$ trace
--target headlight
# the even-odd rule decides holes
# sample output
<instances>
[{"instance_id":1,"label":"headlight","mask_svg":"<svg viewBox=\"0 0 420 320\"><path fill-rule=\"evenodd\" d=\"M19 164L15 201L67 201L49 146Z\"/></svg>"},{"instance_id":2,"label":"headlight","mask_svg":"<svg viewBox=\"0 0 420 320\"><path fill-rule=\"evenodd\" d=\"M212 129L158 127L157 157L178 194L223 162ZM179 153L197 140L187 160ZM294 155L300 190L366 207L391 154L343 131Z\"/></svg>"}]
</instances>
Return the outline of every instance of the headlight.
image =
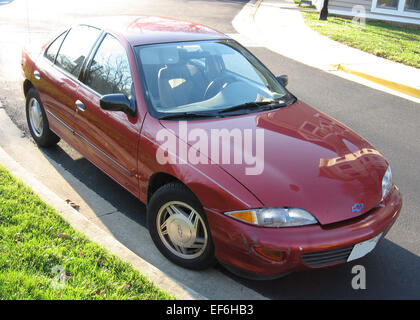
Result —
<instances>
[{"instance_id":1,"label":"headlight","mask_svg":"<svg viewBox=\"0 0 420 320\"><path fill-rule=\"evenodd\" d=\"M266 227L287 227L308 225L313 224L317 224L318 222L310 213L302 209L296 208L263 208L261 209L254 209L250 210L226 212L225 214L235 219L251 224L258 225Z\"/></svg>"},{"instance_id":2,"label":"headlight","mask_svg":"<svg viewBox=\"0 0 420 320\"><path fill-rule=\"evenodd\" d=\"M391 168L389 165L388 168L385 173L382 180L382 199L384 199L388 194L391 189L393 184L392 181L392 175Z\"/></svg>"}]
</instances>

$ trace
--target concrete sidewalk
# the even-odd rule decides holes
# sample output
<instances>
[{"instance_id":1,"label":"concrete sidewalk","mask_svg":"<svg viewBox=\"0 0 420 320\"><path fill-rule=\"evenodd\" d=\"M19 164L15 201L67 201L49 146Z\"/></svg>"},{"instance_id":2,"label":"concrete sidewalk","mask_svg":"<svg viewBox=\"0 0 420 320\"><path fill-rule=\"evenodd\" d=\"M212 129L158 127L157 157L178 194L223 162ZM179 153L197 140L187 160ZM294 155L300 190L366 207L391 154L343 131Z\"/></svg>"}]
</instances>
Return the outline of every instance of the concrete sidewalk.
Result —
<instances>
[{"instance_id":1,"label":"concrete sidewalk","mask_svg":"<svg viewBox=\"0 0 420 320\"><path fill-rule=\"evenodd\" d=\"M306 25L298 8L292 0L251 0L235 18L232 23L235 29L241 34L282 55L316 68L330 72L335 72L341 74L346 73L357 77L351 79L364 83L368 80L393 91L392 93L420 103L420 69L411 67L375 56L357 49L352 48L321 35ZM356 78L362 78L367 80L360 81Z\"/></svg>"}]
</instances>

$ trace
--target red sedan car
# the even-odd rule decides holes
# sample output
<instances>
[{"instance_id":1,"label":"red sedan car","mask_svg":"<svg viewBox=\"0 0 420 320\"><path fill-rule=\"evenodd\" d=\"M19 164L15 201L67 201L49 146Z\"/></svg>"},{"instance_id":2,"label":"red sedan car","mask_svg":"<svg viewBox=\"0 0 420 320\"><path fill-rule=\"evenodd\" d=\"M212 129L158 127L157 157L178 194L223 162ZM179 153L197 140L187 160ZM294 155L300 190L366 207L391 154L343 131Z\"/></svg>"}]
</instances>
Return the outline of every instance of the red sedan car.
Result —
<instances>
[{"instance_id":1,"label":"red sedan car","mask_svg":"<svg viewBox=\"0 0 420 320\"><path fill-rule=\"evenodd\" d=\"M142 16L138 17L115 17L75 26L64 31L35 54L23 52L22 63L25 79L23 84L29 130L38 145L44 147L55 145L62 138L104 172L147 205L147 221L151 237L163 255L178 265L193 269L204 269L218 260L229 269L246 277L265 279L274 278L295 270L325 267L357 259L371 251L384 236L395 221L403 204L399 191L392 181L391 169L385 158L369 143L344 125L320 111L301 102L286 89L287 76L276 77L254 56L238 43L225 35L203 26L188 22L157 17Z\"/></svg>"}]
</instances>

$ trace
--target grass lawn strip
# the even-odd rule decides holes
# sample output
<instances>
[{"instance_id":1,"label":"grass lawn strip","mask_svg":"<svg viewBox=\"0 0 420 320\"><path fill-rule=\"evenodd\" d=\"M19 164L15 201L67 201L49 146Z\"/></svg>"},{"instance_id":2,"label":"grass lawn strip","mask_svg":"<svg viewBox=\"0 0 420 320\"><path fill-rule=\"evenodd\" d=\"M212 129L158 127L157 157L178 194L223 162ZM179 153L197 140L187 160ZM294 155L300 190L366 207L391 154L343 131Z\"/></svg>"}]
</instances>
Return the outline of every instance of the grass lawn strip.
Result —
<instances>
[{"instance_id":1,"label":"grass lawn strip","mask_svg":"<svg viewBox=\"0 0 420 320\"><path fill-rule=\"evenodd\" d=\"M393 61L417 68L420 68L420 28L414 28L392 25L382 21L367 21L365 28L354 25L352 20L333 16L329 16L327 21L318 21L319 13L315 12L301 11L306 24L317 32L334 40L350 46Z\"/></svg>"},{"instance_id":2,"label":"grass lawn strip","mask_svg":"<svg viewBox=\"0 0 420 320\"><path fill-rule=\"evenodd\" d=\"M82 234L74 230L55 210L45 203L34 193L11 175L7 170L0 166L0 299L143 299L147 300L170 299L175 299L155 286L129 264L108 252L97 244L90 241Z\"/></svg>"}]
</instances>

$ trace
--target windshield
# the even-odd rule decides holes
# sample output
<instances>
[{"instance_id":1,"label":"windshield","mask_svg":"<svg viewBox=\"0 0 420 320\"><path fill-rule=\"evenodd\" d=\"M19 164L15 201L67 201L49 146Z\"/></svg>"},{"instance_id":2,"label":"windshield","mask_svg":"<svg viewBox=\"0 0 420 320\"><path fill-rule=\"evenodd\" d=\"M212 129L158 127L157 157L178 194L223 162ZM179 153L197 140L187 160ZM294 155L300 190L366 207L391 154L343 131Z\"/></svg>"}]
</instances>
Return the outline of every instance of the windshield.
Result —
<instances>
[{"instance_id":1,"label":"windshield","mask_svg":"<svg viewBox=\"0 0 420 320\"><path fill-rule=\"evenodd\" d=\"M260 111L256 107L273 103L284 105L289 104L293 98L270 72L254 56L233 40L182 42L136 46L135 51L144 77L146 93L153 111L158 117L203 113L209 114L230 110L240 110L235 106L254 106L249 112Z\"/></svg>"}]
</instances>

